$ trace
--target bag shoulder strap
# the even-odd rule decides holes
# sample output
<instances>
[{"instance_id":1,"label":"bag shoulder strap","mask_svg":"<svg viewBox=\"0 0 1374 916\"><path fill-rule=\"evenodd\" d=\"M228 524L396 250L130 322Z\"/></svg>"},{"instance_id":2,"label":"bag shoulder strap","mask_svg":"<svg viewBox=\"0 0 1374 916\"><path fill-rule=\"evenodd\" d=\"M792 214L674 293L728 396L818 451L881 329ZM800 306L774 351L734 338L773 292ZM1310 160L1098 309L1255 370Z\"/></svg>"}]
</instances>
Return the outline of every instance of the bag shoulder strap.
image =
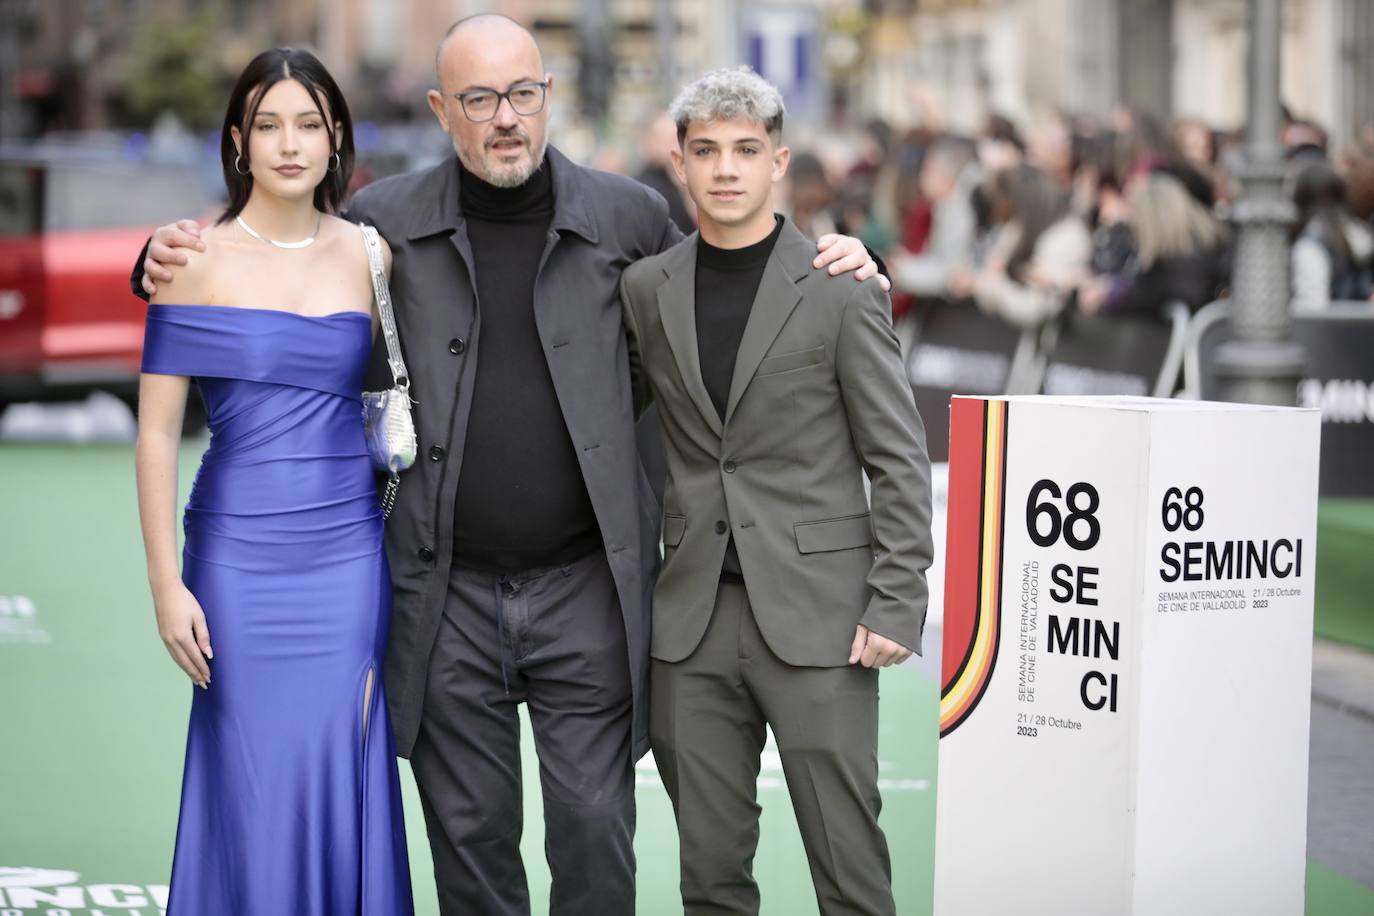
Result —
<instances>
[{"instance_id":1,"label":"bag shoulder strap","mask_svg":"<svg viewBox=\"0 0 1374 916\"><path fill-rule=\"evenodd\" d=\"M376 229L370 225L359 223L369 262L375 298L388 355L388 360L395 386L403 391L407 391L409 387L409 378L400 347L391 298L388 286L380 240Z\"/></svg>"}]
</instances>

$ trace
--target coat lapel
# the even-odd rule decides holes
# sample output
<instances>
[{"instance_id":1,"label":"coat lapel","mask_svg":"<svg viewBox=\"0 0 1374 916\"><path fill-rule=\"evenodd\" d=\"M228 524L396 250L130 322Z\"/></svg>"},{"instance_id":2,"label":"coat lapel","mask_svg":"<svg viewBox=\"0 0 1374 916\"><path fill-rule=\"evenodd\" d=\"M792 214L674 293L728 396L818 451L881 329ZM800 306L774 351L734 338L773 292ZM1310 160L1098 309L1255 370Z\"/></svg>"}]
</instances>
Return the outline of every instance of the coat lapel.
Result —
<instances>
[{"instance_id":1,"label":"coat lapel","mask_svg":"<svg viewBox=\"0 0 1374 916\"><path fill-rule=\"evenodd\" d=\"M785 220L780 234L764 271L737 354L727 406L725 421L727 425L759 365L802 297L796 282L813 270L811 263L816 247L789 220Z\"/></svg>"},{"instance_id":2,"label":"coat lapel","mask_svg":"<svg viewBox=\"0 0 1374 916\"><path fill-rule=\"evenodd\" d=\"M657 299L661 322L685 388L705 421L718 437L723 433L722 423L705 387L701 370L695 311L695 272L697 252L697 242L695 236L678 246L664 268L668 278L658 289Z\"/></svg>"}]
</instances>

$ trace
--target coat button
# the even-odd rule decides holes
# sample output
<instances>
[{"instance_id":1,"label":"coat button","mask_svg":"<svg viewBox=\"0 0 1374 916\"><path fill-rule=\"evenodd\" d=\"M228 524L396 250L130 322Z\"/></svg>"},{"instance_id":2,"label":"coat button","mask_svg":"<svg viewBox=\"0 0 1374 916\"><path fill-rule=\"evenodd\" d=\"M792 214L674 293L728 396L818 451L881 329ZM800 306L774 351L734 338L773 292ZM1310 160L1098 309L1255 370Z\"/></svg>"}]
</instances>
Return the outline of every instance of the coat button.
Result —
<instances>
[{"instance_id":1,"label":"coat button","mask_svg":"<svg viewBox=\"0 0 1374 916\"><path fill-rule=\"evenodd\" d=\"M432 549L428 547L421 547L418 551L418 555L421 560L427 563L433 562L435 555Z\"/></svg>"},{"instance_id":2,"label":"coat button","mask_svg":"<svg viewBox=\"0 0 1374 916\"><path fill-rule=\"evenodd\" d=\"M738 466L734 460L726 460L723 465L723 470L727 473L733 474Z\"/></svg>"},{"instance_id":3,"label":"coat button","mask_svg":"<svg viewBox=\"0 0 1374 916\"><path fill-rule=\"evenodd\" d=\"M436 445L431 447L429 451L429 457L431 461L438 462L444 458L445 452L444 448Z\"/></svg>"},{"instance_id":4,"label":"coat button","mask_svg":"<svg viewBox=\"0 0 1374 916\"><path fill-rule=\"evenodd\" d=\"M723 520L718 520L715 524L715 530L717 534L725 534L728 529L727 523Z\"/></svg>"},{"instance_id":5,"label":"coat button","mask_svg":"<svg viewBox=\"0 0 1374 916\"><path fill-rule=\"evenodd\" d=\"M466 351L466 342L461 338L454 338L449 343L449 352L455 355L459 355Z\"/></svg>"}]
</instances>

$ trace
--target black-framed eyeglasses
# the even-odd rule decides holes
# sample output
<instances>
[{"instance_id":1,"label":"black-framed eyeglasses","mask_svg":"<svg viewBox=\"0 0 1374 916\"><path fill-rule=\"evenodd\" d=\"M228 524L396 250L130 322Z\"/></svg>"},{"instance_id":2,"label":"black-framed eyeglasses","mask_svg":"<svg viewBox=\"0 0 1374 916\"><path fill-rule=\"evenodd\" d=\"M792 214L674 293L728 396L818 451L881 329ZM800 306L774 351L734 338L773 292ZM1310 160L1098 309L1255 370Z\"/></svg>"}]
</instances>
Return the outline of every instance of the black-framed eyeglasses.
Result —
<instances>
[{"instance_id":1,"label":"black-framed eyeglasses","mask_svg":"<svg viewBox=\"0 0 1374 916\"><path fill-rule=\"evenodd\" d=\"M547 81L519 83L502 93L485 87L453 94L454 98L459 101L466 117L473 122L484 122L492 120L496 115L502 100L506 100L517 115L528 116L539 113L544 107L548 85Z\"/></svg>"}]
</instances>

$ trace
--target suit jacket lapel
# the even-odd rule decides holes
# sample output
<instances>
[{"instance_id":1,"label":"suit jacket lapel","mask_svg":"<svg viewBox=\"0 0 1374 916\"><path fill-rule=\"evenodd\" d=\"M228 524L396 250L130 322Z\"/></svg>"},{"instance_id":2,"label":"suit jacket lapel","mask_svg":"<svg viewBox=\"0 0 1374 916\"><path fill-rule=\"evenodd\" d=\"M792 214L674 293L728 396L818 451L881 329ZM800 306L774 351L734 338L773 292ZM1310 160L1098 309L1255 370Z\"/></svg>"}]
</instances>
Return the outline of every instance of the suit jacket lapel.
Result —
<instances>
[{"instance_id":1,"label":"suit jacket lapel","mask_svg":"<svg viewBox=\"0 0 1374 916\"><path fill-rule=\"evenodd\" d=\"M658 288L657 299L662 325L685 388L705 421L717 436L723 435L722 423L705 387L701 370L695 311L695 273L697 250L696 237L678 247L664 269L669 279Z\"/></svg>"},{"instance_id":2,"label":"suit jacket lapel","mask_svg":"<svg viewBox=\"0 0 1374 916\"><path fill-rule=\"evenodd\" d=\"M759 365L802 297L796 282L813 270L811 263L816 247L788 220L784 220L783 227L764 271L737 354L727 405L725 421L726 426Z\"/></svg>"}]
</instances>

